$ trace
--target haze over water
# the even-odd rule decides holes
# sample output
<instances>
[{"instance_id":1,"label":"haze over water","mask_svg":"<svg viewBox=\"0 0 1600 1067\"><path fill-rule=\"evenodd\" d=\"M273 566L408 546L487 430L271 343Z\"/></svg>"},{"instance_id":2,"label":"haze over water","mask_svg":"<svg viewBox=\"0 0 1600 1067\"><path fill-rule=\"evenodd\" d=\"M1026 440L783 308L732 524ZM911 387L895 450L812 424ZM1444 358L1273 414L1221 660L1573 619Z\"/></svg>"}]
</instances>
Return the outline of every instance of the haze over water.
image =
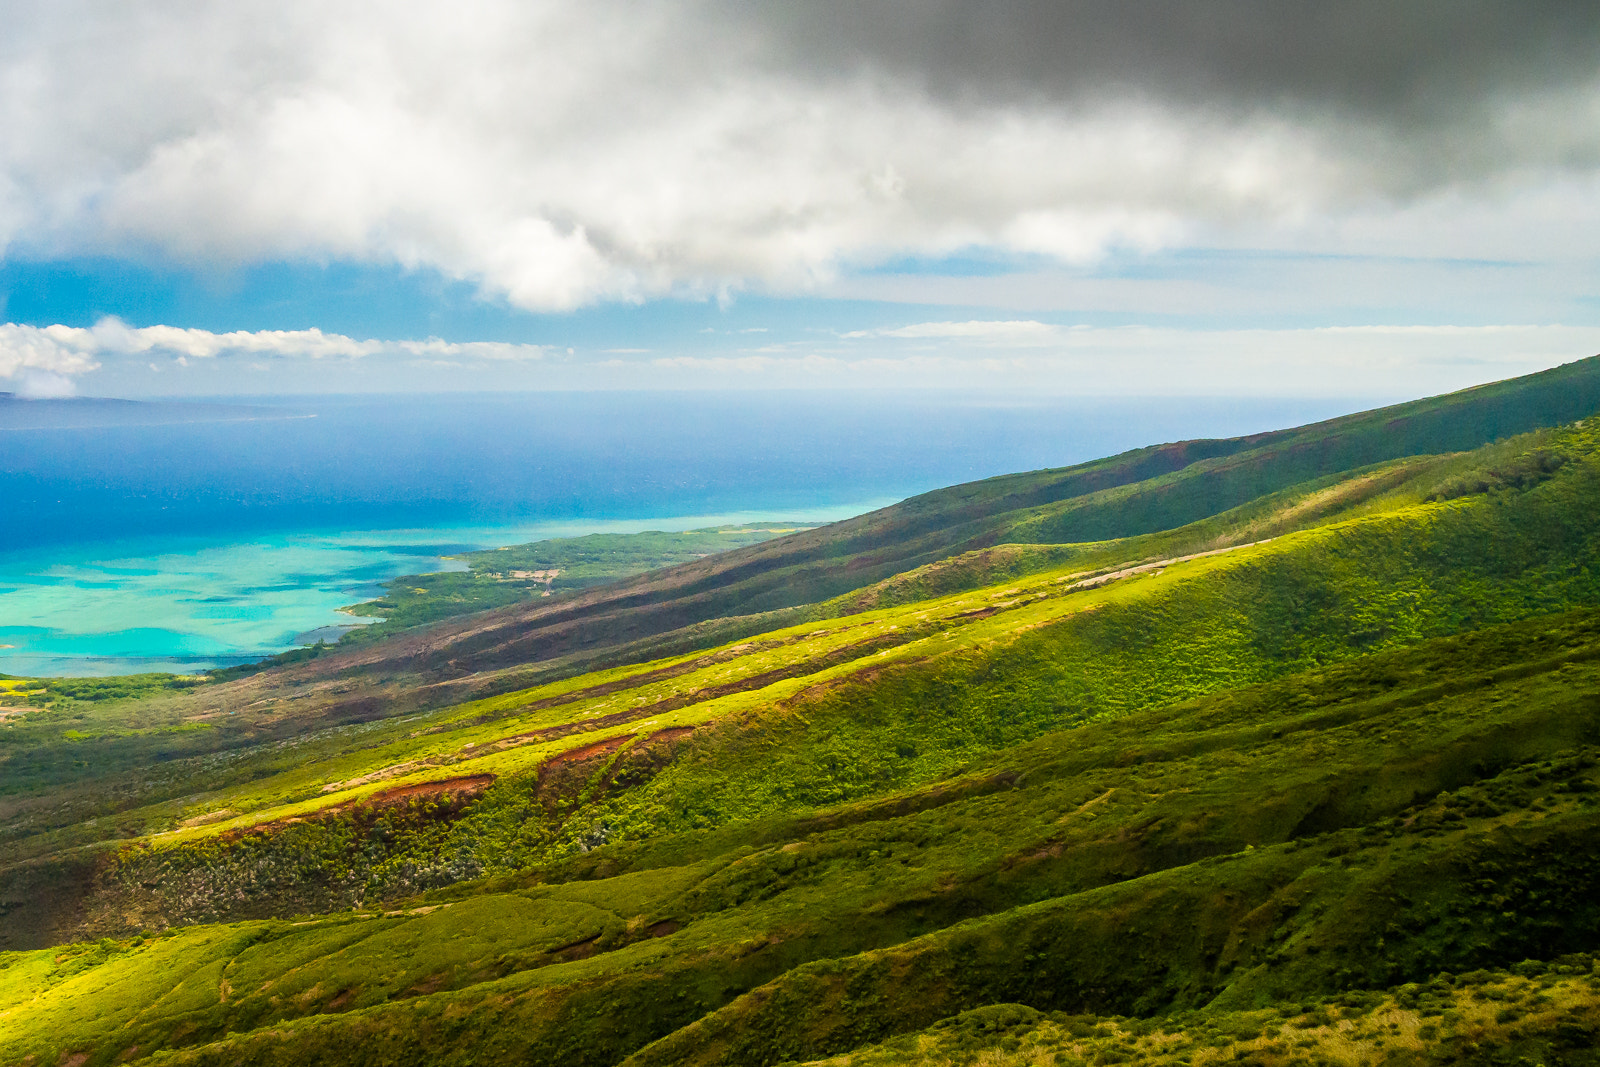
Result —
<instances>
[{"instance_id":1,"label":"haze over water","mask_svg":"<svg viewBox=\"0 0 1600 1067\"><path fill-rule=\"evenodd\" d=\"M27 675L111 674L145 670L190 671L258 659L351 623L337 608L379 595L384 582L403 574L462 567L448 553L589 532L672 529L768 519L834 521L940 486L1014 471L1064 465L1159 441L1249 433L1303 423L1374 405L1372 400L1084 399L722 393L578 393L269 399L207 404L111 405L94 402L7 402L0 410L0 646L0 673Z\"/></svg>"}]
</instances>

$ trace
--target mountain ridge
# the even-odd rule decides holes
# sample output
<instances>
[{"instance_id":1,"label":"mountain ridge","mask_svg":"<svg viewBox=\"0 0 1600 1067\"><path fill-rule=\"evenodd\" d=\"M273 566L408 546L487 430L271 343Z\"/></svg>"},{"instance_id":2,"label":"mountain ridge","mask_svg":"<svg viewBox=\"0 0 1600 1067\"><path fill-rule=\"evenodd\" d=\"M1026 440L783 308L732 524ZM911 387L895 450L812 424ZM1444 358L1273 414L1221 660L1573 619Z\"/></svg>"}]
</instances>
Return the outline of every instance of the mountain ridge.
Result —
<instances>
[{"instance_id":1,"label":"mountain ridge","mask_svg":"<svg viewBox=\"0 0 1600 1067\"><path fill-rule=\"evenodd\" d=\"M1130 478L1180 474L1185 468L1255 448L1298 442L1291 472L1259 487L1235 463L1232 487L1215 483L1228 480L1229 468L1200 470L1194 485L1153 486L1156 498L1188 495L1190 512L1165 513L1172 522L1189 521L1319 474L1331 463L1432 452L1475 447L1509 433L1566 422L1600 408L1600 357L1592 357L1536 374L1294 428L1220 441L1179 442L1148 447L1060 470L1008 475L935 491L851 520L614 585L547 605L514 606L424 628L393 641L387 660L379 650L344 652L341 660L366 671L414 671L454 699L466 694L452 680L538 659L548 660L643 640L729 617L754 616L758 627L770 612L788 612L959 552L1003 543L1007 526L1021 525L1020 506L991 514L980 507L1001 487L1001 499L1058 492L1061 478L1073 486L1094 483L1084 494L1122 489ZM1043 544L1068 538L1058 519L1054 528L1029 531L1017 540ZM1326 443L1353 427L1379 442L1332 447ZM972 514L990 514L987 523L947 523L951 511L969 520ZM1102 511L1127 512L1126 503L1112 500ZM1026 494L1006 493L1004 486L1032 485ZM1310 444L1323 442L1318 455L1305 463ZM266 663L287 663L304 654L291 653ZM901 547L884 557L882 541ZM921 535L930 545L907 539L922 527ZM1398 426L1403 432L1398 441L1387 436ZM1099 527L1088 531L1094 538L1109 532ZM486 693L502 686L486 679Z\"/></svg>"},{"instance_id":2,"label":"mountain ridge","mask_svg":"<svg viewBox=\"0 0 1600 1067\"><path fill-rule=\"evenodd\" d=\"M1535 1048L1548 1066L1592 1063L1572 1034L1593 1033L1600 876L1600 420L1572 409L1600 401L1600 365L1587 361L1540 376L1270 435L983 483L525 609L504 608L233 677L78 701L64 696L0 731L0 939L0 1057L8 1062L337 1063L765 1064L861 1055L863 1063L994 1060L1026 1046L1052 1062L1169 1060L1223 1046L1275 1067L1327 1042L1341 1012L1376 1057L1390 1018L1435 1031L1390 1051L1444 1064ZM1112 525L1116 538L976 544L974 530L1049 536ZM1530 975L1527 1007L1468 1023ZM1010 502L1066 484L1084 492L1017 509ZM1419 1022L1425 989L1459 1018ZM855 582L832 596L768 608L784 581L795 599ZM1088 489L1093 480L1144 471L1142 480ZM696 618L727 604L761 613ZM932 562L871 574L943 550Z\"/></svg>"}]
</instances>

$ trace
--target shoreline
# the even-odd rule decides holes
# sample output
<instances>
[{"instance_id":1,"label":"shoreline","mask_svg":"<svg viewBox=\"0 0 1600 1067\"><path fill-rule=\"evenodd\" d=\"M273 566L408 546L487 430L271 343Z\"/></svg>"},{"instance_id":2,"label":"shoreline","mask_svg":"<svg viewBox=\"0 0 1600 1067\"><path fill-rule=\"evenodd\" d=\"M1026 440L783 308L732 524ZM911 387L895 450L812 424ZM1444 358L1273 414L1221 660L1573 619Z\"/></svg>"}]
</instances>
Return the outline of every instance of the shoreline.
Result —
<instances>
[{"instance_id":1,"label":"shoreline","mask_svg":"<svg viewBox=\"0 0 1600 1067\"><path fill-rule=\"evenodd\" d=\"M0 553L0 673L29 677L97 677L158 671L181 673L251 664L325 640L331 645L355 628L381 624L383 616L358 616L350 609L383 597L387 583L402 577L468 572L468 563L451 556L586 535L681 531L756 523L832 522L881 507L886 502L868 501L842 506L717 514L331 531L272 532L228 537L145 537Z\"/></svg>"}]
</instances>

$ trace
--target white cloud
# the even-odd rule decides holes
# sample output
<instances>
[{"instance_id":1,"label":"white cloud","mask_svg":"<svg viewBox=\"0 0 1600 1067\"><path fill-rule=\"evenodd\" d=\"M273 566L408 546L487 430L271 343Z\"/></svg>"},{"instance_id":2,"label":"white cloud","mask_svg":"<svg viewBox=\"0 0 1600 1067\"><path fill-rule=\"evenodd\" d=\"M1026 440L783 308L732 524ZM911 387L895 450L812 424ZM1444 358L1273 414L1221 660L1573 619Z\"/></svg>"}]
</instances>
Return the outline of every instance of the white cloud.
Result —
<instances>
[{"instance_id":1,"label":"white cloud","mask_svg":"<svg viewBox=\"0 0 1600 1067\"><path fill-rule=\"evenodd\" d=\"M546 351L542 346L489 342L449 342L434 338L423 340L359 340L317 329L289 331L278 330L218 332L158 325L134 329L114 318L106 318L91 328L56 325L37 327L12 323L0 325L0 379L32 375L28 380L63 382L100 368L103 360L152 354L167 355L180 367L189 367L189 359L210 360L225 356L270 357L299 360L354 360L368 357L403 356L458 365L463 361L511 362L543 359ZM252 362L251 369L266 369L266 363Z\"/></svg>"},{"instance_id":2,"label":"white cloud","mask_svg":"<svg viewBox=\"0 0 1600 1067\"><path fill-rule=\"evenodd\" d=\"M15 393L20 397L32 399L70 397L76 394L76 385L71 377L51 371L27 368L17 374Z\"/></svg>"},{"instance_id":3,"label":"white cloud","mask_svg":"<svg viewBox=\"0 0 1600 1067\"><path fill-rule=\"evenodd\" d=\"M464 360L500 362L520 362L544 359L550 352L549 346L498 342L449 342L436 338L421 341L367 342L362 343L377 346L377 351L394 351L407 353L420 358L442 359L449 357L452 364L457 365Z\"/></svg>"},{"instance_id":4,"label":"white cloud","mask_svg":"<svg viewBox=\"0 0 1600 1067\"><path fill-rule=\"evenodd\" d=\"M960 333L947 328L989 324L928 323L909 328L842 334L827 346L798 343L789 350L722 354L686 353L568 366L546 380L557 388L800 388L914 390L939 389L995 394L1106 396L1316 396L1408 399L1529 373L1600 353L1600 328L1548 325L1332 327L1328 328L1191 330L1159 327L1059 327L1037 322L1038 330L1019 330L1009 343L1001 331ZM930 337L955 338L959 344L927 344ZM1047 329L1050 342L1038 340Z\"/></svg>"},{"instance_id":5,"label":"white cloud","mask_svg":"<svg viewBox=\"0 0 1600 1067\"><path fill-rule=\"evenodd\" d=\"M1113 98L1081 87L1053 96L930 93L924 71L850 60L811 69L760 24L695 1L515 0L241 0L173 6L66 0L52 5L12 5L0 54L0 243L46 254L157 252L207 263L298 257L349 259L438 269L530 309L555 309L674 293L724 297L738 287L811 288L855 263L983 246L1083 263L1111 248L1158 249L1235 227L1325 234L1353 212L1381 223L1399 201L1446 187L1490 206L1506 185L1542 189L1569 173L1591 174L1600 155L1600 89L1593 80L1507 96L1487 114L1420 134L1352 113L1301 108L1292 119L1271 109L1152 91ZM1335 248L1364 239L1333 235Z\"/></svg>"},{"instance_id":6,"label":"white cloud","mask_svg":"<svg viewBox=\"0 0 1600 1067\"><path fill-rule=\"evenodd\" d=\"M961 322L948 321L918 323L901 327L848 332L842 335L846 339L885 338L968 342L973 344L1007 346L1048 344L1058 339L1062 327L1033 320L973 320Z\"/></svg>"},{"instance_id":7,"label":"white cloud","mask_svg":"<svg viewBox=\"0 0 1600 1067\"><path fill-rule=\"evenodd\" d=\"M63 393L93 367L95 391L112 395L331 392L343 391L798 388L915 390L952 389L988 394L1144 396L1152 395L1414 397L1519 375L1600 353L1600 327L1545 325L1380 325L1291 329L1184 329L1158 326L1096 327L1021 319L925 322L827 335L806 328L754 349L707 347L696 333L677 345L584 352L529 345L359 339L316 331L209 332L156 326L137 330L110 319L92 328L0 326L0 375L12 390Z\"/></svg>"},{"instance_id":8,"label":"white cloud","mask_svg":"<svg viewBox=\"0 0 1600 1067\"><path fill-rule=\"evenodd\" d=\"M12 324L0 325L0 378L16 378L21 375L35 373L66 377L79 375L97 369L99 365L92 351L74 344L75 332L66 327L54 326L43 329Z\"/></svg>"}]
</instances>

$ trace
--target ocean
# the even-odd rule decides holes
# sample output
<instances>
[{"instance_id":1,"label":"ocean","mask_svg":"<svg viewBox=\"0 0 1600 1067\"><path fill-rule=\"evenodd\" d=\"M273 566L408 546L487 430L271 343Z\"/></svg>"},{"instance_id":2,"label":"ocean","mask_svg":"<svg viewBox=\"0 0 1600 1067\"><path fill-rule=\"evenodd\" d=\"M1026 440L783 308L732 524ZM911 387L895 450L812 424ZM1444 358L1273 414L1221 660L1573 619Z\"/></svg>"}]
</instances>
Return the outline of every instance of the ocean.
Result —
<instances>
[{"instance_id":1,"label":"ocean","mask_svg":"<svg viewBox=\"0 0 1600 1067\"><path fill-rule=\"evenodd\" d=\"M251 661L329 635L353 620L336 609L379 595L385 582L404 574L460 568L452 552L593 532L683 528L763 520L832 522L941 486L1009 472L1070 464L1159 441L1240 434L1295 425L1375 405L1371 399L1093 399L794 393L551 393L532 394L261 398L158 402L0 400L0 673L29 676L102 675L154 670L187 672Z\"/></svg>"}]
</instances>

